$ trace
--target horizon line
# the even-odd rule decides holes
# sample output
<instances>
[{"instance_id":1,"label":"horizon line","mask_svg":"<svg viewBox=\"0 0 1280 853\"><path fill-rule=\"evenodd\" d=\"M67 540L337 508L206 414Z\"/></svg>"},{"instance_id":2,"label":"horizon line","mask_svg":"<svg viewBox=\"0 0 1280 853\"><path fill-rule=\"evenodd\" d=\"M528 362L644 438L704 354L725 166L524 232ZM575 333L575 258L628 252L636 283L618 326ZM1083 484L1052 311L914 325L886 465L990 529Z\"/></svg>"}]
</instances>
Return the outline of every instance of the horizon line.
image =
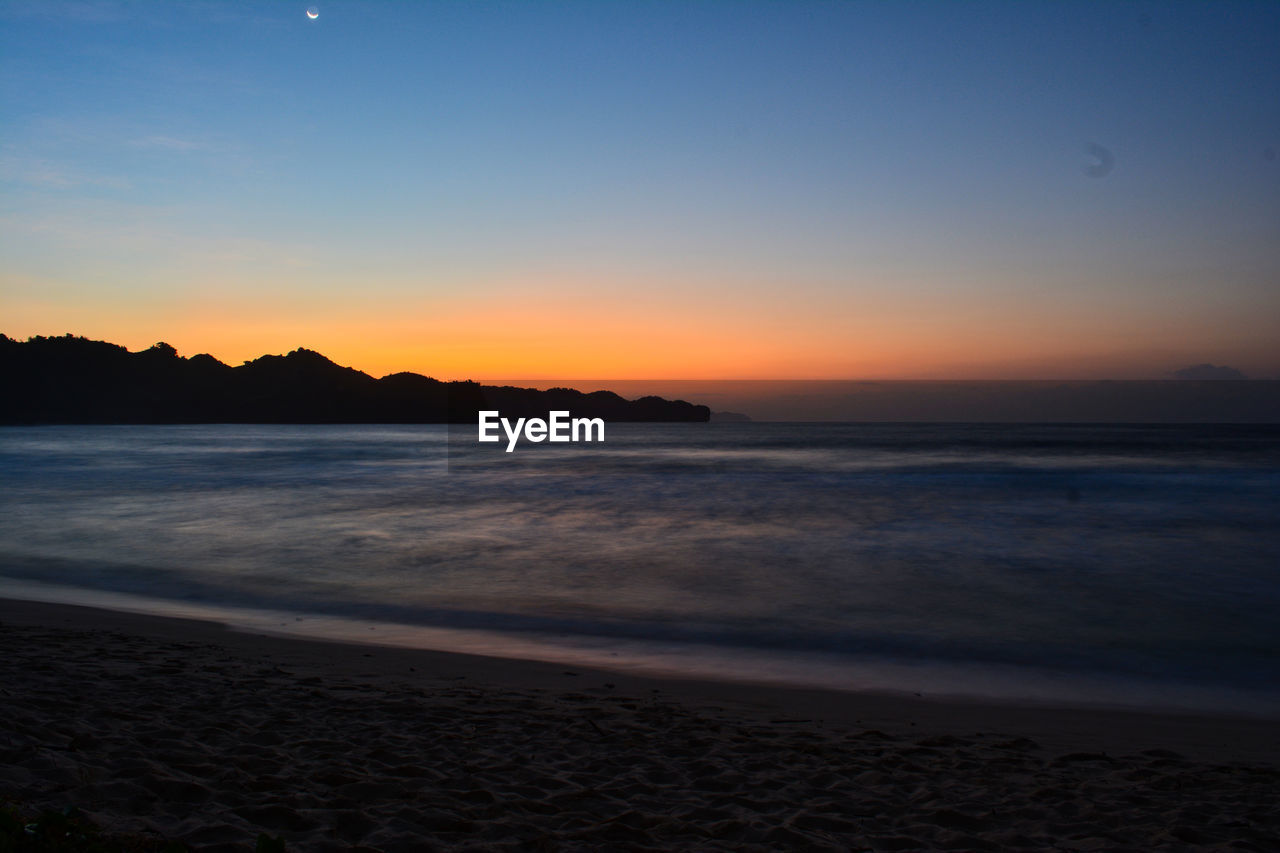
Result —
<instances>
[{"instance_id":1,"label":"horizon line","mask_svg":"<svg viewBox=\"0 0 1280 853\"><path fill-rule=\"evenodd\" d=\"M264 352L253 358L243 360L242 365L266 357L282 357L301 350L317 353L338 366L356 370L376 379L403 373L411 373L443 382L536 383L574 382L579 383L660 383L664 382L709 383L846 383L872 384L895 383L1022 383L1045 382L1093 383L1106 382L1166 382L1183 383L1206 382L1257 382L1280 381L1280 376L1185 378L1173 375L1176 371L1199 366L1215 366L1208 362L1177 368L1159 376L1134 377L1114 376L1099 377L1057 376L976 378L972 377L788 377L722 377L712 376L690 377L601 377L564 375L520 376L487 374L445 377L407 368L392 370L381 374L350 364L342 364L318 349L300 345L281 353ZM126 345L69 332L58 335L30 335L23 339L0 332L0 336L15 343L28 343L37 338L58 340L68 338L99 342L121 347L131 354L144 352L161 344L172 347L179 357L187 359L204 354L233 368L238 366L206 351L184 356L173 345L162 339L146 347L131 351Z\"/></svg>"}]
</instances>

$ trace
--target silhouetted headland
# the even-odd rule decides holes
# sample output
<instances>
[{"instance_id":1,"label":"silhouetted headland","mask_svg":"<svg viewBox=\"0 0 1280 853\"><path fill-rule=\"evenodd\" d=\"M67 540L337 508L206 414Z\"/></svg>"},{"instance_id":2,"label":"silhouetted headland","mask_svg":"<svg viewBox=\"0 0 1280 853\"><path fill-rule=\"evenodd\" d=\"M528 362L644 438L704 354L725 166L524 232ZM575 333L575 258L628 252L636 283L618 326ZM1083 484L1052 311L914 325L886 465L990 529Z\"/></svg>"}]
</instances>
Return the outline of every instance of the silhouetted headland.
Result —
<instances>
[{"instance_id":1,"label":"silhouetted headland","mask_svg":"<svg viewBox=\"0 0 1280 853\"><path fill-rule=\"evenodd\" d=\"M0 335L0 424L94 423L475 423L479 410L497 410L507 417L545 417L549 411L564 410L581 417L599 417L609 421L708 421L709 407L649 396L630 401L608 390L585 393L563 387L545 390L480 385L471 381L444 382L406 371L377 379L360 371L338 365L314 350L298 349L284 356L266 355L233 368L204 353L186 358L165 342L133 354L121 345L74 336L29 338L25 343Z\"/></svg>"}]
</instances>

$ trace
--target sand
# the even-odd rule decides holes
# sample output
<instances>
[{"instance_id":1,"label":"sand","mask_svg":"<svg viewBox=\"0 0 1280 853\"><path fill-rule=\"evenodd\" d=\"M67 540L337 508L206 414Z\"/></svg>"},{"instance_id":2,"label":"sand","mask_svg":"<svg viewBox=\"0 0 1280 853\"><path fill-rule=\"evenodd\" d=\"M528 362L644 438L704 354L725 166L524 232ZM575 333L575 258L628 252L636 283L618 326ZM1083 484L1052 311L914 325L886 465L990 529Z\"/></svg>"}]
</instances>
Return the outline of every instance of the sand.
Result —
<instances>
[{"instance_id":1,"label":"sand","mask_svg":"<svg viewBox=\"0 0 1280 853\"><path fill-rule=\"evenodd\" d=\"M1274 721L1044 708L656 679L522 661L243 634L213 624L3 599L0 615L0 798L31 811L76 805L106 831L176 839L198 850L251 850L259 832L282 838L290 850L1045 850L1280 850L1280 746Z\"/></svg>"}]
</instances>

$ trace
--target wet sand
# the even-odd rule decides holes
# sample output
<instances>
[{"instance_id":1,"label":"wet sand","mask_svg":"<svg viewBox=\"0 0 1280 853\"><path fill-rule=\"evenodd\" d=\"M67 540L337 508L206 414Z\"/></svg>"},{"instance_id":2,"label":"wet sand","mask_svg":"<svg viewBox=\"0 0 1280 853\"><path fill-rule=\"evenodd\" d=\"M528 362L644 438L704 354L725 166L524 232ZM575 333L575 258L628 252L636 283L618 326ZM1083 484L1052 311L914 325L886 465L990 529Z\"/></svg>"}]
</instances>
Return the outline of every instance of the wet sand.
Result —
<instances>
[{"instance_id":1,"label":"wet sand","mask_svg":"<svg viewBox=\"0 0 1280 853\"><path fill-rule=\"evenodd\" d=\"M164 836L203 850L251 850L259 832L283 838L289 850L792 850L1039 849L1090 850L1280 849L1280 724L1258 719L1002 705L634 676L541 663L368 645L320 642L233 632L218 624L0 599L0 797L31 810L77 806L107 831Z\"/></svg>"}]
</instances>

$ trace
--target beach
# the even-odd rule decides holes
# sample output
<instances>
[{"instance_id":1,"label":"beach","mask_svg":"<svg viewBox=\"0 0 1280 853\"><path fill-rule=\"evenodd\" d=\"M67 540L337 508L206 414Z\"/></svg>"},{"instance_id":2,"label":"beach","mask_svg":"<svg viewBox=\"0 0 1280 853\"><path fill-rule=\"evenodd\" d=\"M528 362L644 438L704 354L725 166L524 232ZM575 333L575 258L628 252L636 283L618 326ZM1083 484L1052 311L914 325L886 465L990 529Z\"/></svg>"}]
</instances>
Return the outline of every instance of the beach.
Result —
<instances>
[{"instance_id":1,"label":"beach","mask_svg":"<svg viewBox=\"0 0 1280 853\"><path fill-rule=\"evenodd\" d=\"M546 663L235 632L213 623L5 599L0 605L0 797L28 813L76 806L106 833L170 839L200 850L247 850L263 832L294 850L529 849L533 850L1040 849L1085 850L1275 849L1280 843L1280 742L1274 720L944 701L910 695L848 693L629 675Z\"/></svg>"},{"instance_id":2,"label":"beach","mask_svg":"<svg viewBox=\"0 0 1280 853\"><path fill-rule=\"evenodd\" d=\"M1280 154L1280 3L809 2L163 2L0 0L0 307L0 853L392 853L428 851L1280 851Z\"/></svg>"}]
</instances>

